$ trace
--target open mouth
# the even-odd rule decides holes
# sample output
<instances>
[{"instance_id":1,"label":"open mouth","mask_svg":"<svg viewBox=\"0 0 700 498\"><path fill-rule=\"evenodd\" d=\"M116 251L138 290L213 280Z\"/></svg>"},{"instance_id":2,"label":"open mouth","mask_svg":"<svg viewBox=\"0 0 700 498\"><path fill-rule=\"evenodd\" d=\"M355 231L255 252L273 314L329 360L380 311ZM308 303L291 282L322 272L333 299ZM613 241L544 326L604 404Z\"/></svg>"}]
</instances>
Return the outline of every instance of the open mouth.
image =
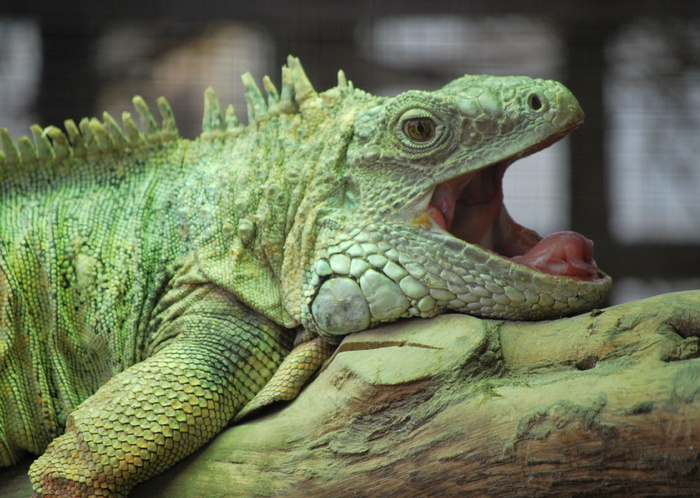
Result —
<instances>
[{"instance_id":1,"label":"open mouth","mask_svg":"<svg viewBox=\"0 0 700 498\"><path fill-rule=\"evenodd\" d=\"M437 226L465 242L495 253L514 262L547 274L589 281L594 281L604 278L593 258L593 242L575 232L558 232L542 239L537 233L518 224L509 215L503 203L502 178L507 168L515 159L509 159L476 171L467 173L437 185L428 206L426 213Z\"/></svg>"}]
</instances>

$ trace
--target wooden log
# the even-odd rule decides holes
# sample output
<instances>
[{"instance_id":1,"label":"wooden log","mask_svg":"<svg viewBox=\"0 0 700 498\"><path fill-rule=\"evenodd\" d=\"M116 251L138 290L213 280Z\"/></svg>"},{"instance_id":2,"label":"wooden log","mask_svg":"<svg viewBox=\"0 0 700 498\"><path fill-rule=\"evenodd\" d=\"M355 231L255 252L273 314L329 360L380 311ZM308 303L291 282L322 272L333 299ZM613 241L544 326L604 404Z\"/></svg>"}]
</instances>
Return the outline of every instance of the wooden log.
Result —
<instances>
[{"instance_id":1,"label":"wooden log","mask_svg":"<svg viewBox=\"0 0 700 498\"><path fill-rule=\"evenodd\" d=\"M700 485L700 291L665 295L551 322L496 322L460 315L445 315L429 320L411 320L348 336L318 377L290 404L279 406L222 432L214 441L167 472L135 488L131 497L291 496L442 496L470 494L507 496L593 494L698 494Z\"/></svg>"},{"instance_id":2,"label":"wooden log","mask_svg":"<svg viewBox=\"0 0 700 498\"><path fill-rule=\"evenodd\" d=\"M276 495L339 496L360 495L405 496L467 494L509 496L561 494L700 494L700 363L698 345L700 330L700 291L662 296L552 322L494 322L457 314L404 322L347 337L323 372L288 406L225 431L209 446L164 475L138 488L134 496L195 496Z\"/></svg>"}]
</instances>

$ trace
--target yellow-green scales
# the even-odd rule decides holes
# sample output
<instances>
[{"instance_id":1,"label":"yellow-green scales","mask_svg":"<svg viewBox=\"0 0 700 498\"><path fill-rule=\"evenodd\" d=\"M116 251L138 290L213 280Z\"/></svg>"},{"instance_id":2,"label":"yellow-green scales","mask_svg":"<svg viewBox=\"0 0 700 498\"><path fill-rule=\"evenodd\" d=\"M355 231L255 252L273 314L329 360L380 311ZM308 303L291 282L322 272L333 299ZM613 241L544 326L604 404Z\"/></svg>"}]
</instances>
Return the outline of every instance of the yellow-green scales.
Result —
<instances>
[{"instance_id":1,"label":"yellow-green scales","mask_svg":"<svg viewBox=\"0 0 700 498\"><path fill-rule=\"evenodd\" d=\"M134 98L141 130L126 112L119 126L112 117L65 123L65 129L32 127L33 140L24 136L15 143L3 129L0 178L0 465L12 465L27 452L41 455L29 471L38 494L49 496L124 496L133 485L161 472L209 440L231 420L277 399L291 399L344 335L404 317L429 317L449 310L502 319L547 319L590 309L603 300L611 283L588 255L563 257L564 270L548 262L578 244L583 254L589 249L576 233L543 240L511 220L503 206L499 180L509 163L562 137L578 125L583 116L574 97L559 83L519 77L465 76L434 92L410 91L393 98L377 97L353 88L340 72L338 86L318 95L295 58L291 58L282 73L281 92L265 77L266 99L248 75L244 75L249 123L239 124L231 107L224 114L212 90L206 90L202 135L193 141L180 138L168 103L157 101L163 124L159 127L142 99Z\"/></svg>"}]
</instances>

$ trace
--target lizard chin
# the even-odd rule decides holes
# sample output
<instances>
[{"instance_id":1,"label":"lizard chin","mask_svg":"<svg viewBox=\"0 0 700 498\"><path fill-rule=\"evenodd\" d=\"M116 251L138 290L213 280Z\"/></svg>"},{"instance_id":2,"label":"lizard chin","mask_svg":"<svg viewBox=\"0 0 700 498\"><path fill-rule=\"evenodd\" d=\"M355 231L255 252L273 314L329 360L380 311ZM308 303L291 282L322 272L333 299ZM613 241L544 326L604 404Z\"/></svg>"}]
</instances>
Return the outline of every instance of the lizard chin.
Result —
<instances>
[{"instance_id":1,"label":"lizard chin","mask_svg":"<svg viewBox=\"0 0 700 498\"><path fill-rule=\"evenodd\" d=\"M453 178L437 185L427 208L426 213L434 225L465 242L494 253L513 262L547 274L587 281L597 281L605 278L593 258L593 243L582 235L571 231L558 232L543 238L533 231L515 222L508 213L503 203L502 178L507 168L513 161L507 160L488 167Z\"/></svg>"}]
</instances>

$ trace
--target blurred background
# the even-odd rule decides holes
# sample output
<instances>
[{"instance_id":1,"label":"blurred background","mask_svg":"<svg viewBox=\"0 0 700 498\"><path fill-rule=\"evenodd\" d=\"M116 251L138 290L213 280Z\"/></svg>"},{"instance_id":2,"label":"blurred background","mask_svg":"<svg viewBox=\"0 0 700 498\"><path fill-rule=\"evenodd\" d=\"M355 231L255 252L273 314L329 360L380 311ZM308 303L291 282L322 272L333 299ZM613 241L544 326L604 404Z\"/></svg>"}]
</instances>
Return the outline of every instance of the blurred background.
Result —
<instances>
[{"instance_id":1,"label":"blurred background","mask_svg":"<svg viewBox=\"0 0 700 498\"><path fill-rule=\"evenodd\" d=\"M392 95L407 89L435 89L466 73L517 74L561 80L575 92L586 113L586 123L568 139L512 166L505 178L505 201L515 220L544 234L565 229L578 231L595 241L598 265L615 279L611 305L669 291L700 288L700 4L697 0L616 0L442 1L228 0L176 1L0 0L0 123L16 137L27 134L29 124L61 124L64 119L100 115L104 109L116 116L131 108L131 96L141 94L154 108L155 98L164 94L172 105L182 135L195 138L201 123L203 89L212 84L223 104L234 103L242 120L246 111L239 74L250 70L258 81L266 73L279 85L280 67L290 53L299 57L318 91L334 86L338 69L342 67L356 86L375 94Z\"/></svg>"}]
</instances>

